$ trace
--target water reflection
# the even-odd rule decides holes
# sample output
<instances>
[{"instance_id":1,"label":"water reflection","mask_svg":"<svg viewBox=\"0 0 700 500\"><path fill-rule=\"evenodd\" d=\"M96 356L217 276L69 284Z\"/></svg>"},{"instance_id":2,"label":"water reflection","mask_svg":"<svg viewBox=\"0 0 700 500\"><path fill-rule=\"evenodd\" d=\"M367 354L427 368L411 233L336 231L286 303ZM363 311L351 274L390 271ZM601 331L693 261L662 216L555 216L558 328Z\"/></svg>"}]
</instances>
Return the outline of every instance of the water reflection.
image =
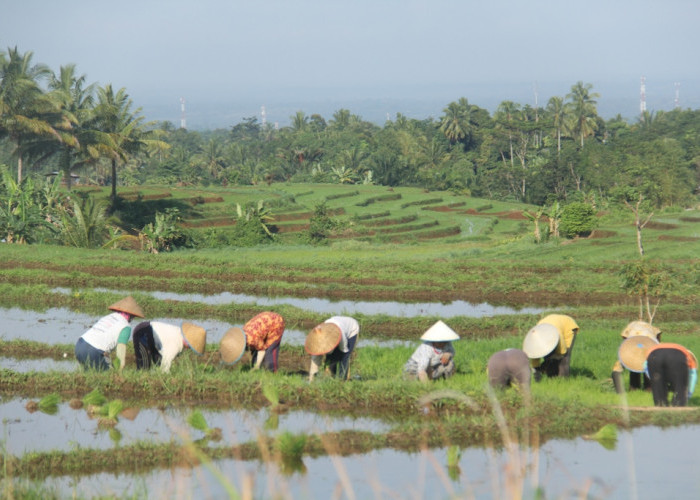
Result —
<instances>
[{"instance_id":1,"label":"water reflection","mask_svg":"<svg viewBox=\"0 0 700 500\"><path fill-rule=\"evenodd\" d=\"M77 371L80 367L74 357L73 352L65 353L66 360L59 361L48 358L40 359L19 359L4 357L0 357L0 368L10 370L21 373L34 372L40 372L57 371L64 372Z\"/></svg>"},{"instance_id":2,"label":"water reflection","mask_svg":"<svg viewBox=\"0 0 700 500\"><path fill-rule=\"evenodd\" d=\"M100 316L83 314L63 308L52 308L42 312L25 310L18 308L0 308L0 340L27 340L45 343L50 345L63 344L74 344L80 336L98 320ZM198 319L194 321L207 329L207 341L218 344L227 330L234 326L242 327L243 323L231 324L216 320ZM293 329L286 329L283 338L285 344L298 346L303 345L307 332ZM392 340L384 341L362 338L360 342L364 346L372 345L383 347L393 347L401 345L413 345L409 342ZM182 318L156 317L152 321L160 321L173 324L180 324L186 319ZM137 321L133 321L131 325L136 327ZM72 350L67 356L74 356Z\"/></svg>"},{"instance_id":3,"label":"water reflection","mask_svg":"<svg viewBox=\"0 0 700 500\"><path fill-rule=\"evenodd\" d=\"M56 414L50 415L39 411L29 412L26 408L28 400L23 398L0 402L0 413L3 423L4 448L9 454L18 455L33 451L37 452L54 450L69 451L75 447L104 449L118 444L123 446L146 440L156 443L202 439L206 434L191 427L186 421L192 410L184 408L143 409L119 416L117 425L112 430L100 428L96 419L90 417L86 408L72 409L68 403L59 404ZM208 443L212 446L230 446L255 440L260 432L273 436L283 432L302 433L321 433L345 430L360 430L372 432L386 432L389 426L378 420L365 418L333 418L313 413L292 411L282 414L274 414L275 420L272 426L270 413L267 409L255 410L215 410L199 409L209 427L221 429L221 441Z\"/></svg>"},{"instance_id":4,"label":"water reflection","mask_svg":"<svg viewBox=\"0 0 700 500\"><path fill-rule=\"evenodd\" d=\"M521 449L518 458L522 467L505 452L476 448L463 450L459 464L461 474L451 479L447 471L447 448L414 453L386 449L360 455L340 457L303 457L304 472L288 475L282 474L277 464L223 460L214 465L239 492L247 477L255 478L253 498L307 498L312 499L341 498L472 498L481 499L504 498L607 498L618 499L656 498L695 499L700 497L700 482L697 475L696 450L692 443L700 441L700 425L667 429L646 427L620 433L620 443L611 451L594 442L581 439L549 441L538 449ZM167 497L226 497L225 485L207 467L156 471L140 476L132 476L127 484L137 483L149 492ZM44 484L57 486L60 491L89 495L98 492L117 492L123 495L134 492L123 490L124 476L100 474L80 479L64 478L49 480ZM536 494L539 487L544 494Z\"/></svg>"},{"instance_id":5,"label":"water reflection","mask_svg":"<svg viewBox=\"0 0 700 500\"><path fill-rule=\"evenodd\" d=\"M402 317L433 316L443 318L448 318L457 316L474 317L488 317L501 315L524 314L538 314L544 309L528 307L518 309L502 306L493 306L487 303L475 304L459 300L447 304L439 303L406 303L386 301L334 301L318 298L263 297L225 292L213 295L191 294L183 294L157 291L153 292L142 292L161 300L173 300L200 303L211 305L222 305L235 303L256 305L268 307L283 304L293 306L303 310L331 315L351 315L359 313L367 315L384 315ZM133 292L96 288L97 291L126 295ZM53 292L66 293L71 293L71 290L64 288L55 288Z\"/></svg>"}]
</instances>

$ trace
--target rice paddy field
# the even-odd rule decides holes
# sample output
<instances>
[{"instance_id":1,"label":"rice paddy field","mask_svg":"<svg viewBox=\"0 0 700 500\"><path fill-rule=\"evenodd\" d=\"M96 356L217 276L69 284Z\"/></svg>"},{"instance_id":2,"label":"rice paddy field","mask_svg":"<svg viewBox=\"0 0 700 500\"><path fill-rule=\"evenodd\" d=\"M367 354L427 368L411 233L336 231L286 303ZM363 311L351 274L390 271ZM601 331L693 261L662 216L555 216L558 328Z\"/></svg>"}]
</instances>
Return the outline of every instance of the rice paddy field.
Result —
<instances>
[{"instance_id":1,"label":"rice paddy field","mask_svg":"<svg viewBox=\"0 0 700 500\"><path fill-rule=\"evenodd\" d=\"M158 210L177 206L189 231L230 231L235 223L236 205L263 200L272 213L276 241L269 245L188 250L150 254L129 250L92 250L53 246L0 244L0 405L3 417L2 491L7 498L369 498L515 498L571 497L634 498L671 490L675 498L696 498L700 492L692 442L700 427L700 395L694 394L686 408L655 408L650 391L615 392L610 376L625 325L640 317L639 300L623 288L623 268L640 260L632 213L600 206L596 230L582 238L534 241L534 224L522 212L538 208L417 189L370 186L274 185L192 190L150 186L120 191L122 197ZM207 327L207 347L202 357L186 351L175 360L171 373L135 371L131 344L124 372L82 372L73 358L75 340L125 294L132 295L152 320L197 322ZM676 342L700 354L700 210L677 210L655 214L642 232L645 264L662 276L663 290L649 302L665 342ZM487 386L486 363L494 351L521 346L526 332L548 313L569 314L580 324L568 379L548 378L533 384L531 396L514 388L494 391ZM221 365L218 345L225 331L268 309L282 314L286 323L278 373L251 371L249 353L233 366ZM304 334L331 315L353 315L362 326L346 382L323 376L308 383L309 357L303 349ZM461 336L455 344L457 373L451 379L426 384L403 379L402 368L425 330L441 319ZM322 246L303 243L315 205L324 201L341 229ZM674 490L653 489L644 456L653 441L659 454L672 443L684 466L661 459L654 470L676 481ZM598 464L624 461L628 468L597 470ZM571 482L556 480L563 473Z\"/></svg>"}]
</instances>

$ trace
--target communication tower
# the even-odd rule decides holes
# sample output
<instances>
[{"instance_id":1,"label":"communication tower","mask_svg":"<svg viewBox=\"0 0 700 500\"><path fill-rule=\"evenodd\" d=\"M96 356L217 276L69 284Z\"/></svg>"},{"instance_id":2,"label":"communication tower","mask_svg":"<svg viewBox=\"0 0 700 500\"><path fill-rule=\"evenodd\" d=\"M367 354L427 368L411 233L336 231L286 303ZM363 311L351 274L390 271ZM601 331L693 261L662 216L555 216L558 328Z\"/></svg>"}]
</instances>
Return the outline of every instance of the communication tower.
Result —
<instances>
[{"instance_id":1,"label":"communication tower","mask_svg":"<svg viewBox=\"0 0 700 500\"><path fill-rule=\"evenodd\" d=\"M185 100L182 96L180 99L181 107L181 113L180 128L182 129L186 129L186 125L185 106Z\"/></svg>"},{"instance_id":2,"label":"communication tower","mask_svg":"<svg viewBox=\"0 0 700 500\"><path fill-rule=\"evenodd\" d=\"M642 114L643 115L647 108L646 107L646 100L645 81L645 77L643 76L641 77L640 94L640 114Z\"/></svg>"},{"instance_id":3,"label":"communication tower","mask_svg":"<svg viewBox=\"0 0 700 500\"><path fill-rule=\"evenodd\" d=\"M675 88L675 92L674 105L675 109L679 109L680 107L680 101L679 94L680 86L680 82L675 82L674 84Z\"/></svg>"}]
</instances>

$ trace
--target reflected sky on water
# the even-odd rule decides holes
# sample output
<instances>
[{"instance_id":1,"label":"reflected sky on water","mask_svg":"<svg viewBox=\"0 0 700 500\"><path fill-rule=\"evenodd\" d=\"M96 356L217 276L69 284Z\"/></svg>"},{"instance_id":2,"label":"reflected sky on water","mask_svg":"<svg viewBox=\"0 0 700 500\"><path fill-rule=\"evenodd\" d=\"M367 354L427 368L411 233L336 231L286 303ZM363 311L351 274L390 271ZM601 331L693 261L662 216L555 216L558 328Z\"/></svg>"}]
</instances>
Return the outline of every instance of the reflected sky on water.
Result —
<instances>
[{"instance_id":1,"label":"reflected sky on water","mask_svg":"<svg viewBox=\"0 0 700 500\"><path fill-rule=\"evenodd\" d=\"M475 317L488 317L500 315L521 314L536 314L542 312L542 308L523 308L519 309L503 306L493 306L487 303L474 304L462 301L456 301L448 303L407 303L388 301L350 301L346 300L334 301L319 298L263 297L225 292L213 295L191 294L184 294L156 291L154 292L140 292L151 295L160 300L173 300L200 303L211 305L240 304L246 304L262 306L289 305L300 309L323 314L334 315L351 315L359 313L367 315L375 315L380 314L399 317L410 317L425 316L447 318L458 316ZM96 287L95 291L107 292L127 295L132 292L111 290ZM64 293L70 293L71 289L57 288L53 291Z\"/></svg>"},{"instance_id":2,"label":"reflected sky on water","mask_svg":"<svg viewBox=\"0 0 700 500\"><path fill-rule=\"evenodd\" d=\"M15 456L23 453L55 450L68 451L75 448L109 448L119 445L127 445L146 440L155 443L201 439L205 434L191 427L186 421L193 409L168 407L164 409L141 408L132 419L120 416L114 430L119 431L116 435L109 429L99 428L97 419L89 417L86 408L72 409L67 402L57 405L55 414L48 414L41 411L30 412L25 408L30 399L19 398L0 401L0 414L2 418L4 449ZM222 441L208 443L212 446L229 446L256 440L260 433L274 436L285 431L296 433L321 433L345 430L359 430L373 432L386 432L390 426L378 420L366 418L333 417L302 411L291 411L277 415L265 408L260 410L229 410L198 408L210 428L220 428L222 435Z\"/></svg>"},{"instance_id":3,"label":"reflected sky on water","mask_svg":"<svg viewBox=\"0 0 700 500\"><path fill-rule=\"evenodd\" d=\"M596 442L582 439L549 441L538 449L522 448L516 456L486 448L471 448L460 451L459 470L447 468L447 448L410 453L386 449L360 455L310 458L303 457L295 472L283 474L276 465L232 460L217 461L214 466L239 493L245 475L255 478L254 498L328 499L338 490L344 493L337 498L381 498L404 499L427 498L534 498L537 487L542 488L545 498L658 499L700 499L700 476L698 472L696 443L700 441L700 426L684 426L666 429L647 427L619 433L616 447L610 451ZM57 485L61 491L71 492L74 486L79 494L90 495L109 493L121 494L145 489L161 498L226 498L224 484L207 467L155 471L139 476L96 475L77 480L56 478L44 483Z\"/></svg>"},{"instance_id":4,"label":"reflected sky on water","mask_svg":"<svg viewBox=\"0 0 700 500\"><path fill-rule=\"evenodd\" d=\"M101 317L97 315L92 315L75 312L65 308L52 308L45 311L30 311L17 308L0 308L0 340L26 340L40 342L51 345L62 344L75 344L79 337L93 325ZM227 330L232 327L243 327L242 323L228 323L216 320L203 320L199 319L194 321L207 330L207 341L211 343L219 343ZM303 344L308 332L294 329L285 329L283 341L286 344L299 346ZM361 345L367 346L371 345L385 347L391 347L399 345L412 345L416 343L396 340L377 340L361 337ZM182 318L156 317L151 321L160 321L171 324L179 325L186 319ZM139 322L135 320L131 324L134 328ZM0 367L6 367L0 357ZM67 356L74 356L72 350Z\"/></svg>"}]
</instances>

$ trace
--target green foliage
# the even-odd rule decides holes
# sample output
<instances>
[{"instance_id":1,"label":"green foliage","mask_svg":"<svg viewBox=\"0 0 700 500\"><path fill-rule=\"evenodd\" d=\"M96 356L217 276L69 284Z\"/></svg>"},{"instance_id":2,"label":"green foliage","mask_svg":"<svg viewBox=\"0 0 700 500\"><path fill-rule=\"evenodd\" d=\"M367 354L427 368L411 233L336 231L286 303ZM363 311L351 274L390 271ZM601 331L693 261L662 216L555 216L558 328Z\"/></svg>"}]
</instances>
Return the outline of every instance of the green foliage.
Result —
<instances>
[{"instance_id":1,"label":"green foliage","mask_svg":"<svg viewBox=\"0 0 700 500\"><path fill-rule=\"evenodd\" d=\"M338 222L331 217L329 208L324 200L315 205L313 214L310 219L308 234L308 239L310 243L317 244L325 242L331 234L338 226Z\"/></svg>"},{"instance_id":2,"label":"green foliage","mask_svg":"<svg viewBox=\"0 0 700 500\"><path fill-rule=\"evenodd\" d=\"M88 196L77 196L72 199L70 208L66 208L62 214L61 223L62 229L60 234L65 245L84 248L100 248L107 242L110 234L108 229L109 225L107 214L107 202Z\"/></svg>"},{"instance_id":3,"label":"green foliage","mask_svg":"<svg viewBox=\"0 0 700 500\"><path fill-rule=\"evenodd\" d=\"M240 204L236 204L237 210L237 214L236 223L233 230L232 241L239 246L253 246L266 243L271 243L274 239L273 234L269 226L270 222L274 220L274 216L265 206L263 200L259 200L256 204L247 205L244 209Z\"/></svg>"},{"instance_id":4,"label":"green foliage","mask_svg":"<svg viewBox=\"0 0 700 500\"><path fill-rule=\"evenodd\" d=\"M586 203L580 202L575 202L564 206L562 209L560 224L559 228L562 234L567 237L583 236L589 234L596 227L596 213L592 206Z\"/></svg>"},{"instance_id":5,"label":"green foliage","mask_svg":"<svg viewBox=\"0 0 700 500\"><path fill-rule=\"evenodd\" d=\"M94 388L91 392L84 396L83 400L82 400L85 405L101 406L105 404L107 400L105 396L101 392L98 388Z\"/></svg>"},{"instance_id":6,"label":"green foliage","mask_svg":"<svg viewBox=\"0 0 700 500\"><path fill-rule=\"evenodd\" d=\"M203 432L207 432L209 430L209 426L204 416L200 410L195 409L191 412L187 418L188 424L195 429Z\"/></svg>"},{"instance_id":7,"label":"green foliage","mask_svg":"<svg viewBox=\"0 0 700 500\"><path fill-rule=\"evenodd\" d=\"M145 250L150 253L158 253L164 251L171 251L176 248L181 247L188 246L188 237L180 228L178 224L180 220L179 211L177 208L167 208L164 213L156 212L154 222L148 223L141 231L140 237L143 243Z\"/></svg>"},{"instance_id":8,"label":"green foliage","mask_svg":"<svg viewBox=\"0 0 700 500\"><path fill-rule=\"evenodd\" d=\"M52 415L56 414L58 409L57 405L61 400L60 396L54 393L46 396L40 399L38 403L38 409L44 413Z\"/></svg>"}]
</instances>

